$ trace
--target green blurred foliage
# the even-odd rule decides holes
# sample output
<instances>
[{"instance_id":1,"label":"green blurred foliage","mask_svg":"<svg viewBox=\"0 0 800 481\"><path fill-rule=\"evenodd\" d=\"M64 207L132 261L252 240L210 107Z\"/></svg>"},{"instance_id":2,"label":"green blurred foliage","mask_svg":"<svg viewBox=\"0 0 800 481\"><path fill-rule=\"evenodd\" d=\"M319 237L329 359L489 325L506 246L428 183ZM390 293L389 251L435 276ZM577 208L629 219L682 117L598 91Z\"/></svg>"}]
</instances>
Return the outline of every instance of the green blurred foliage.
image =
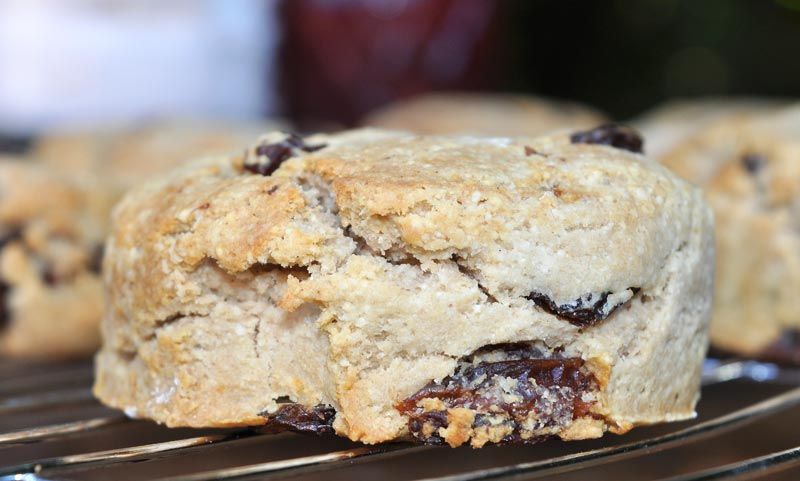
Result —
<instances>
[{"instance_id":1,"label":"green blurred foliage","mask_svg":"<svg viewBox=\"0 0 800 481\"><path fill-rule=\"evenodd\" d=\"M800 98L800 0L566 0L562 1L502 0L501 38L504 45L497 63L503 67L504 90L528 92L583 101L601 108L618 118L626 118L669 98L698 96L745 95Z\"/></svg>"}]
</instances>

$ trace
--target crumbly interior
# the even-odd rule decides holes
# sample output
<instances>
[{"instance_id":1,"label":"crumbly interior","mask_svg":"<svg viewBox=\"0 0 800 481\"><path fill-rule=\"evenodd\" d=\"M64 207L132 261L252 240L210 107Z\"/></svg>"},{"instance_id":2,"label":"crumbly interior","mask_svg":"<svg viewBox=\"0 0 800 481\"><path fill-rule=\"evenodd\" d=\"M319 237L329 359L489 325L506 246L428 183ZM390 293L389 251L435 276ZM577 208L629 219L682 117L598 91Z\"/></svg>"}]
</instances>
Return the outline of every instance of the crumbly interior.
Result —
<instances>
[{"instance_id":1,"label":"crumbly interior","mask_svg":"<svg viewBox=\"0 0 800 481\"><path fill-rule=\"evenodd\" d=\"M96 394L106 403L173 426L230 426L234 425L325 426L352 439L372 443L412 436L428 441L437 437L451 444L497 442L555 434L567 440L597 437L608 429L621 433L635 425L692 417L697 399L701 360L706 347L712 253L709 213L699 193L650 161L604 146L571 146L560 138L528 139L425 138L380 131L357 131L334 136L313 137L308 144L327 146L315 152L296 152L268 177L245 171L242 158L201 161L131 192L117 208L115 231L108 244L109 307L103 325L104 346L97 359ZM474 403L423 397L406 409L397 407L423 390L448 384L477 393ZM543 351L494 361L482 347L524 342ZM445 411L446 424L413 426L414 416ZM580 306L591 305L592 322L583 326L566 318ZM479 381L473 377L481 363L495 364L496 374ZM487 400L502 398L511 411L494 412ZM529 297L535 291L557 308L547 310ZM518 413L508 396L528 396Z\"/></svg>"}]
</instances>

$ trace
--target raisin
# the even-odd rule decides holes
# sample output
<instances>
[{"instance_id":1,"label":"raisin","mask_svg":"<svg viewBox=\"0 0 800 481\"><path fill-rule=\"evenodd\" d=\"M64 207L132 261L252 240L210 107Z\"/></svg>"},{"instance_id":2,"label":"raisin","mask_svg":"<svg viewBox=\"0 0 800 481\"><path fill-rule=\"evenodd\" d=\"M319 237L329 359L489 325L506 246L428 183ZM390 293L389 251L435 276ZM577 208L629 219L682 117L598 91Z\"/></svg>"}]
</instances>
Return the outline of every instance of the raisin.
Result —
<instances>
[{"instance_id":1,"label":"raisin","mask_svg":"<svg viewBox=\"0 0 800 481\"><path fill-rule=\"evenodd\" d=\"M289 403L281 405L275 413L262 413L261 416L265 417L267 421L262 430L268 433L276 433L289 430L292 431L317 434L330 434L334 432L332 425L335 414L335 409L329 405L320 404L310 408L297 403Z\"/></svg>"},{"instance_id":2,"label":"raisin","mask_svg":"<svg viewBox=\"0 0 800 481\"><path fill-rule=\"evenodd\" d=\"M0 153L15 154L24 154L29 150L32 144L32 138L23 136L13 136L2 134L0 134Z\"/></svg>"},{"instance_id":3,"label":"raisin","mask_svg":"<svg viewBox=\"0 0 800 481\"><path fill-rule=\"evenodd\" d=\"M766 160L764 156L757 154L749 153L744 155L741 159L742 164L746 171L752 175L757 174L766 164Z\"/></svg>"},{"instance_id":4,"label":"raisin","mask_svg":"<svg viewBox=\"0 0 800 481\"><path fill-rule=\"evenodd\" d=\"M251 172L267 176L275 172L280 165L291 156L291 147L283 143L277 143L275 144L260 145L256 149L256 155L260 157L267 157L268 162L252 164L245 164L244 168Z\"/></svg>"},{"instance_id":5,"label":"raisin","mask_svg":"<svg viewBox=\"0 0 800 481\"><path fill-rule=\"evenodd\" d=\"M8 308L7 297L10 292L11 286L4 281L0 280L0 332L4 330L8 325L11 315Z\"/></svg>"},{"instance_id":6,"label":"raisin","mask_svg":"<svg viewBox=\"0 0 800 481\"><path fill-rule=\"evenodd\" d=\"M8 283L1 279L0 280L0 331L7 327L9 321L11 316L8 306L7 298L10 293L11 287ZM0 238L0 249L8 243L21 238L22 234L21 229L16 228L9 231L4 237Z\"/></svg>"},{"instance_id":7,"label":"raisin","mask_svg":"<svg viewBox=\"0 0 800 481\"><path fill-rule=\"evenodd\" d=\"M305 152L314 152L327 146L325 144L309 145L299 136L295 134L290 134L283 140L275 143L258 145L255 150L257 158L266 157L267 162L245 163L244 167L247 171L261 175L268 176L275 172L283 162L290 158L293 154L293 149L298 149Z\"/></svg>"},{"instance_id":8,"label":"raisin","mask_svg":"<svg viewBox=\"0 0 800 481\"><path fill-rule=\"evenodd\" d=\"M448 425L447 415L445 411L432 411L428 412L421 412L409 418L408 424L409 432L417 439L426 444L435 445L443 445L445 442L438 433L439 428L446 428ZM427 424L430 434L426 435L424 430Z\"/></svg>"},{"instance_id":9,"label":"raisin","mask_svg":"<svg viewBox=\"0 0 800 481\"><path fill-rule=\"evenodd\" d=\"M312 145L306 144L303 138L295 134L290 134L285 141L292 146L309 153L314 152L326 147L328 144L322 144Z\"/></svg>"},{"instance_id":10,"label":"raisin","mask_svg":"<svg viewBox=\"0 0 800 481\"><path fill-rule=\"evenodd\" d=\"M58 278L52 268L48 266L48 267L44 269L41 276L43 281L46 285L51 287L55 286L58 282Z\"/></svg>"},{"instance_id":11,"label":"raisin","mask_svg":"<svg viewBox=\"0 0 800 481\"><path fill-rule=\"evenodd\" d=\"M439 381L430 383L395 406L398 411L408 417L408 430L414 438L429 444L443 444L438 429L448 427L447 411L452 408L467 408L475 413L472 428L505 426L507 433L500 443L521 442L535 442L543 439L535 433L549 428L566 426L575 419L590 415L593 401L585 399L584 394L597 391L597 382L593 375L584 372L582 358L556 358L557 352L545 358L526 357L496 361L475 362L472 355L460 362L454 374ZM474 353L504 352L506 356L539 356L545 354L529 344L518 343L494 345L479 350ZM420 404L421 400L435 400L428 403L428 410ZM531 426L530 420L535 419L535 425Z\"/></svg>"},{"instance_id":12,"label":"raisin","mask_svg":"<svg viewBox=\"0 0 800 481\"><path fill-rule=\"evenodd\" d=\"M18 228L13 228L7 232L4 236L0 237L0 248L4 247L7 244L13 241L20 240L22 237L22 230Z\"/></svg>"},{"instance_id":13,"label":"raisin","mask_svg":"<svg viewBox=\"0 0 800 481\"><path fill-rule=\"evenodd\" d=\"M643 140L640 134L635 129L617 124L606 124L590 130L577 132L573 133L570 137L571 144L598 144L607 145L639 154L643 152Z\"/></svg>"},{"instance_id":14,"label":"raisin","mask_svg":"<svg viewBox=\"0 0 800 481\"><path fill-rule=\"evenodd\" d=\"M765 348L757 357L764 360L775 362L781 364L800 364L800 330L788 328L781 332L781 335L772 343Z\"/></svg>"},{"instance_id":15,"label":"raisin","mask_svg":"<svg viewBox=\"0 0 800 481\"><path fill-rule=\"evenodd\" d=\"M102 270L102 265L104 254L104 244L100 243L94 246L91 251L90 256L87 262L87 267L89 271L96 274L100 274Z\"/></svg>"},{"instance_id":16,"label":"raisin","mask_svg":"<svg viewBox=\"0 0 800 481\"><path fill-rule=\"evenodd\" d=\"M526 156L537 155L541 155L537 150L531 147L526 145L525 147L524 145L524 153Z\"/></svg>"},{"instance_id":17,"label":"raisin","mask_svg":"<svg viewBox=\"0 0 800 481\"><path fill-rule=\"evenodd\" d=\"M528 358L540 359L549 357L543 350L534 346L527 342L515 342L513 343L503 343L487 345L480 348L473 352L470 358L476 356L499 351L504 353L509 358L521 359Z\"/></svg>"},{"instance_id":18,"label":"raisin","mask_svg":"<svg viewBox=\"0 0 800 481\"><path fill-rule=\"evenodd\" d=\"M548 297L540 293L534 291L525 297L535 303L535 304L549 313L566 320L575 325L582 327L591 326L605 319L613 313L622 303L612 307L608 313L604 313L603 309L611 292L605 292L598 296L596 301L592 302L594 298L594 294L590 294L584 298L578 299L568 304L558 305ZM640 290L640 288L633 287L629 289L636 295Z\"/></svg>"}]
</instances>

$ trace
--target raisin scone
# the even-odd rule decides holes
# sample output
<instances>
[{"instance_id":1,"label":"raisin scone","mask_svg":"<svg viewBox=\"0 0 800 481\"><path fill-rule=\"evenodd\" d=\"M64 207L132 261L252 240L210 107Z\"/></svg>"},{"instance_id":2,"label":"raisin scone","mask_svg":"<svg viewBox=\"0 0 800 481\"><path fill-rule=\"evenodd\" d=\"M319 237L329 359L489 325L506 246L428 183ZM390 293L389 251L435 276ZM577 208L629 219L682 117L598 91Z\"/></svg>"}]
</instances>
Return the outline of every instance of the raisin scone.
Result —
<instances>
[{"instance_id":1,"label":"raisin scone","mask_svg":"<svg viewBox=\"0 0 800 481\"><path fill-rule=\"evenodd\" d=\"M5 213L0 220L3 262L4 329L0 330L0 354L24 358L42 358L89 357L99 348L99 323L104 309L99 268L112 206L130 186L158 172L169 169L192 157L242 151L263 131L258 126L188 122L161 122L131 130L58 133L47 135L35 141L26 161L4 162L0 174L0 210Z\"/></svg>"},{"instance_id":2,"label":"raisin scone","mask_svg":"<svg viewBox=\"0 0 800 481\"><path fill-rule=\"evenodd\" d=\"M83 189L82 184L54 175L45 167L20 159L0 158L0 303L0 356L35 358L64 358L85 356L100 346L98 325L102 316L102 286L100 275L103 242L107 230L100 212L108 212L110 206L97 204L102 200Z\"/></svg>"},{"instance_id":3,"label":"raisin scone","mask_svg":"<svg viewBox=\"0 0 800 481\"><path fill-rule=\"evenodd\" d=\"M362 130L305 138L277 133L267 135L243 157L200 160L129 192L116 208L104 266L109 302L102 326L103 346L96 359L96 396L109 405L172 426L248 426L336 433L367 444L406 438L451 445L533 441L549 436L571 439L598 438L607 430L620 434L638 425L692 418L699 393L701 362L706 349L713 265L712 219L699 190L638 153L642 142L634 132L611 126L591 131L534 139L417 136L380 130Z\"/></svg>"},{"instance_id":4,"label":"raisin scone","mask_svg":"<svg viewBox=\"0 0 800 481\"><path fill-rule=\"evenodd\" d=\"M366 126L410 131L422 134L454 134L516 136L536 136L566 128L580 129L593 127L605 121L605 116L594 109L574 103L513 94L487 94L450 92L428 94L397 102L370 114L362 123Z\"/></svg>"},{"instance_id":5,"label":"raisin scone","mask_svg":"<svg viewBox=\"0 0 800 481\"><path fill-rule=\"evenodd\" d=\"M786 106L786 102L778 99L739 97L720 98L686 99L669 101L643 114L631 123L647 138L647 156L659 159L698 131L722 119L737 117L746 117L765 114Z\"/></svg>"},{"instance_id":6,"label":"raisin scone","mask_svg":"<svg viewBox=\"0 0 800 481\"><path fill-rule=\"evenodd\" d=\"M243 150L264 132L276 128L277 122L248 124L244 123L226 123L206 121L176 121L156 122L129 129L86 130L70 132L55 132L44 136L34 142L29 156L48 165L53 169L66 172L91 172L101 180L99 187L112 187L119 193L153 175L178 166L182 162L204 156L221 155Z\"/></svg>"},{"instance_id":7,"label":"raisin scone","mask_svg":"<svg viewBox=\"0 0 800 481\"><path fill-rule=\"evenodd\" d=\"M800 253L800 104L771 114L723 119L710 125L678 146L664 157L663 162L677 173L704 188L715 213L718 260L717 264L715 302L710 332L712 345L725 351L792 362L800 362Z\"/></svg>"}]
</instances>

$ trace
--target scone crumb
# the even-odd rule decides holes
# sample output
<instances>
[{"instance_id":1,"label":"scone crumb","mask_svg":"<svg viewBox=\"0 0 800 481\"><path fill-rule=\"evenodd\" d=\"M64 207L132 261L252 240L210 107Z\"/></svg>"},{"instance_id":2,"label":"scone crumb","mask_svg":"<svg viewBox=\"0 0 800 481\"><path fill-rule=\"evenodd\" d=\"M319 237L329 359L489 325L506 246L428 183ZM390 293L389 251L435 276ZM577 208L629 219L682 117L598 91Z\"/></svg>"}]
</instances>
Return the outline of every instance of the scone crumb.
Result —
<instances>
[{"instance_id":1,"label":"scone crumb","mask_svg":"<svg viewBox=\"0 0 800 481\"><path fill-rule=\"evenodd\" d=\"M446 407L442 400L438 398L425 398L420 400L417 404L417 406L425 411L438 411L445 410Z\"/></svg>"},{"instance_id":2,"label":"scone crumb","mask_svg":"<svg viewBox=\"0 0 800 481\"><path fill-rule=\"evenodd\" d=\"M462 408L447 409L447 417L448 427L439 428L438 433L451 447L457 447L467 442L472 434L472 426L475 419L475 412L469 409Z\"/></svg>"},{"instance_id":3,"label":"scone crumb","mask_svg":"<svg viewBox=\"0 0 800 481\"><path fill-rule=\"evenodd\" d=\"M603 435L605 425L604 421L587 416L575 420L575 421L557 434L563 440L575 440L599 438Z\"/></svg>"}]
</instances>

